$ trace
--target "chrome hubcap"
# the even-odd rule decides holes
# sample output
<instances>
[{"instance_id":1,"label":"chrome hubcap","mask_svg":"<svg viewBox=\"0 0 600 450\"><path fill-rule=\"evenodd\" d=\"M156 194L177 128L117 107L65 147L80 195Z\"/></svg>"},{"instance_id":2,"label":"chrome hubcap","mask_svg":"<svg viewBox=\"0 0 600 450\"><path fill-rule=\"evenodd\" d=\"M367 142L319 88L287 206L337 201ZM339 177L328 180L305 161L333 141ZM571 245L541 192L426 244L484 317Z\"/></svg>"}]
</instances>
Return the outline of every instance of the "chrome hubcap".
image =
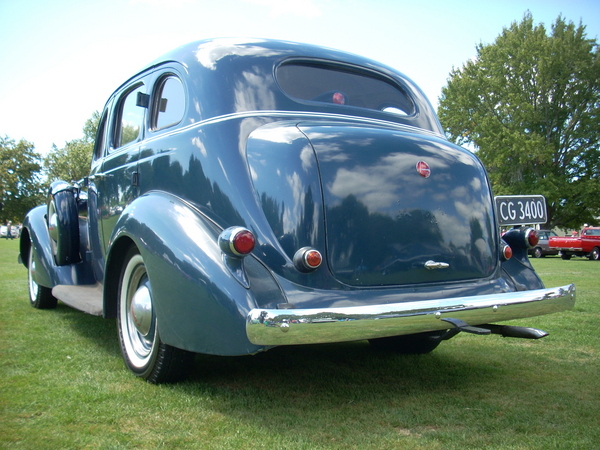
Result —
<instances>
[{"instance_id":1,"label":"chrome hubcap","mask_svg":"<svg viewBox=\"0 0 600 450\"><path fill-rule=\"evenodd\" d=\"M132 319L135 327L140 334L145 337L149 334L152 326L153 320L152 302L149 288L144 284L136 291L131 300L130 309Z\"/></svg>"},{"instance_id":2,"label":"chrome hubcap","mask_svg":"<svg viewBox=\"0 0 600 450\"><path fill-rule=\"evenodd\" d=\"M123 277L120 302L120 324L123 344L128 360L136 370L144 370L154 357L158 338L156 327L156 319L153 311L151 287L142 257L138 254L132 257L127 264Z\"/></svg>"}]
</instances>

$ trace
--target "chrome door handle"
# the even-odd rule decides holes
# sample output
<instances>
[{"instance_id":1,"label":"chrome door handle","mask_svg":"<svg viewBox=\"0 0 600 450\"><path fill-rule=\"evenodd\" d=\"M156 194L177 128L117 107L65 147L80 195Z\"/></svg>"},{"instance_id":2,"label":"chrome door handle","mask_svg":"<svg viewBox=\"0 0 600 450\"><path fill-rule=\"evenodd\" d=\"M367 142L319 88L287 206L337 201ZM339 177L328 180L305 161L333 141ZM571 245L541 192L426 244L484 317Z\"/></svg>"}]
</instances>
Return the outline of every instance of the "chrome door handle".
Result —
<instances>
[{"instance_id":1,"label":"chrome door handle","mask_svg":"<svg viewBox=\"0 0 600 450\"><path fill-rule=\"evenodd\" d=\"M107 178L111 176L110 174L101 173L97 173L93 175L88 176L89 180L94 181L99 181Z\"/></svg>"},{"instance_id":2,"label":"chrome door handle","mask_svg":"<svg viewBox=\"0 0 600 450\"><path fill-rule=\"evenodd\" d=\"M449 263L439 262L429 260L424 264L425 268L429 270L444 269L449 267Z\"/></svg>"}]
</instances>

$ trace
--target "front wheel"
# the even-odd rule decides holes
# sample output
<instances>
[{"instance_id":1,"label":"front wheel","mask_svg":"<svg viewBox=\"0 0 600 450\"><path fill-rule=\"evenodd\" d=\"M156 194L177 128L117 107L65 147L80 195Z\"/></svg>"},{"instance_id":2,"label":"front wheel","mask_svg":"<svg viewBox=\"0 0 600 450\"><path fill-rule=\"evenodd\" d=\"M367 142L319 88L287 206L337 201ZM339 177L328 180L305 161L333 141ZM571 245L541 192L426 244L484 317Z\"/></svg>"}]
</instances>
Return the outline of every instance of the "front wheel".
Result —
<instances>
[{"instance_id":1,"label":"front wheel","mask_svg":"<svg viewBox=\"0 0 600 450\"><path fill-rule=\"evenodd\" d=\"M38 284L34 279L36 267L35 256L33 245L29 248L28 265L28 286L30 305L37 309L52 309L57 307L57 299L52 294L50 288Z\"/></svg>"},{"instance_id":2,"label":"front wheel","mask_svg":"<svg viewBox=\"0 0 600 450\"><path fill-rule=\"evenodd\" d=\"M118 327L122 354L128 368L136 375L152 383L164 383L180 381L186 377L193 363L194 354L163 343L160 338L153 302L151 286L143 259L137 248L132 247L128 252L125 258L125 264L120 277L119 286Z\"/></svg>"},{"instance_id":3,"label":"front wheel","mask_svg":"<svg viewBox=\"0 0 600 450\"><path fill-rule=\"evenodd\" d=\"M570 260L572 255L564 253L561 252L561 258L564 260Z\"/></svg>"},{"instance_id":4,"label":"front wheel","mask_svg":"<svg viewBox=\"0 0 600 450\"><path fill-rule=\"evenodd\" d=\"M369 342L373 348L380 350L392 351L396 353L405 354L426 354L431 352L438 346L441 341L440 337L443 332L428 332L426 333L422 333L389 337L382 338L370 339Z\"/></svg>"},{"instance_id":5,"label":"front wheel","mask_svg":"<svg viewBox=\"0 0 600 450\"><path fill-rule=\"evenodd\" d=\"M590 260L599 261L600 261L600 247L595 247L591 252L589 258Z\"/></svg>"},{"instance_id":6,"label":"front wheel","mask_svg":"<svg viewBox=\"0 0 600 450\"><path fill-rule=\"evenodd\" d=\"M534 250L533 255L536 258L541 258L544 256L543 251L540 247L536 247Z\"/></svg>"}]
</instances>

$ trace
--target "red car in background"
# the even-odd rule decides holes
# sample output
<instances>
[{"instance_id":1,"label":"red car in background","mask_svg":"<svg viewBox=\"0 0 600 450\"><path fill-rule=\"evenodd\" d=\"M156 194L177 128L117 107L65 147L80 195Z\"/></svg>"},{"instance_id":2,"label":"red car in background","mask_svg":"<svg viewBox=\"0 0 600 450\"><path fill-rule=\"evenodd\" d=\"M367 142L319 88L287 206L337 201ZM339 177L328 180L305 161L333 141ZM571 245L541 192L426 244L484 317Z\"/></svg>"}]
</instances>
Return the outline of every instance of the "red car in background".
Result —
<instances>
[{"instance_id":1,"label":"red car in background","mask_svg":"<svg viewBox=\"0 0 600 450\"><path fill-rule=\"evenodd\" d=\"M573 256L587 257L591 260L600 261L600 227L584 227L581 231L579 236L567 237L560 237L556 236L550 238L549 243L550 248L560 251L562 259L569 260Z\"/></svg>"}]
</instances>

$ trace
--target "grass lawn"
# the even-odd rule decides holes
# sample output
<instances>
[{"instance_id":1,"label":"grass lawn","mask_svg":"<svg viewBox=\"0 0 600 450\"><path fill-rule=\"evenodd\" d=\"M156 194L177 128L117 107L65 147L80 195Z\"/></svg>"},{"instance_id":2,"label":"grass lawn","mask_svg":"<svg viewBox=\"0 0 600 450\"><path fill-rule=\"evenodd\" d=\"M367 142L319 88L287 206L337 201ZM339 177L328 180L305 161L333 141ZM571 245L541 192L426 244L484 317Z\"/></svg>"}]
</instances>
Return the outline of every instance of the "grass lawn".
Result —
<instances>
[{"instance_id":1,"label":"grass lawn","mask_svg":"<svg viewBox=\"0 0 600 450\"><path fill-rule=\"evenodd\" d=\"M532 261L548 287L576 282L578 299L575 309L558 314L523 320L514 323L544 329L551 335L538 341L461 334L425 356L403 356L372 351L366 342L316 346L278 348L259 355L233 358L198 356L191 379L176 385L153 386L129 374L121 360L115 321L87 315L64 306L46 312L29 307L25 268L17 264L18 241L0 240L0 448L46 449L55 448L125 449L130 448L291 449L595 449L600 444L600 300L600 263L577 258L565 262L556 256Z\"/></svg>"}]
</instances>

